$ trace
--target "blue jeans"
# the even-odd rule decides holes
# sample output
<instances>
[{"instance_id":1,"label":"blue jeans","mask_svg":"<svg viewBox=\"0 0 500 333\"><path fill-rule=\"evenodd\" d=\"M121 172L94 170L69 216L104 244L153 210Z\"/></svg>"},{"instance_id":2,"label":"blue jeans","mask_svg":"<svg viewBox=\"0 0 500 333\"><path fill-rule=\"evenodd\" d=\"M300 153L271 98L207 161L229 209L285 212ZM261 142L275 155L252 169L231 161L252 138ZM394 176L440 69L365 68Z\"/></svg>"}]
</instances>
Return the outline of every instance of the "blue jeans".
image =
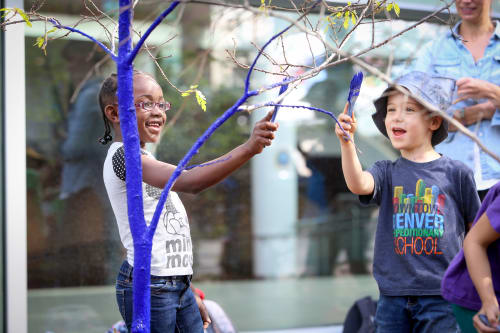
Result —
<instances>
[{"instance_id":1,"label":"blue jeans","mask_svg":"<svg viewBox=\"0 0 500 333\"><path fill-rule=\"evenodd\" d=\"M418 332L427 333L431 332L442 333L460 332L453 313L451 305L440 296L388 296L380 295L375 316L376 333L391 333Z\"/></svg>"},{"instance_id":2,"label":"blue jeans","mask_svg":"<svg viewBox=\"0 0 500 333\"><path fill-rule=\"evenodd\" d=\"M203 333L203 325L200 313L194 296L190 287L190 276L177 276L161 277L152 275L150 288L151 290L151 310L150 333L168 333L172 332L189 333ZM118 274L116 284L116 294L118 306L122 317L126 324L129 331L131 333L133 303L132 274L133 269L125 259Z\"/></svg>"}]
</instances>

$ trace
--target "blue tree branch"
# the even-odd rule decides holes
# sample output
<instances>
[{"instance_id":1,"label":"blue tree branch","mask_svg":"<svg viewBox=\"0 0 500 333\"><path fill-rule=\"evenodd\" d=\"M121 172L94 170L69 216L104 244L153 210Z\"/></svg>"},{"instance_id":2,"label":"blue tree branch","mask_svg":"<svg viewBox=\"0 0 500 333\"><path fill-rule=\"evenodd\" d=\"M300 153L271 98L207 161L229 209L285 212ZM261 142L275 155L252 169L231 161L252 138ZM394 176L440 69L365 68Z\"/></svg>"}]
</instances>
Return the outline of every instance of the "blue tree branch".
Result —
<instances>
[{"instance_id":1,"label":"blue tree branch","mask_svg":"<svg viewBox=\"0 0 500 333\"><path fill-rule=\"evenodd\" d=\"M118 58L117 57L117 56L102 43L93 37L75 28L64 26L59 23L56 20L52 19L50 21L56 28L68 30L72 32L77 33L89 39L98 45L116 62Z\"/></svg>"},{"instance_id":2,"label":"blue tree branch","mask_svg":"<svg viewBox=\"0 0 500 333\"><path fill-rule=\"evenodd\" d=\"M335 115L332 112L324 110L319 108L301 105L284 105L277 103L265 103L264 106L276 106L284 108L302 108L311 110L326 114L327 115L331 117L339 126L348 140L352 141L352 140L348 133L345 131Z\"/></svg>"}]
</instances>

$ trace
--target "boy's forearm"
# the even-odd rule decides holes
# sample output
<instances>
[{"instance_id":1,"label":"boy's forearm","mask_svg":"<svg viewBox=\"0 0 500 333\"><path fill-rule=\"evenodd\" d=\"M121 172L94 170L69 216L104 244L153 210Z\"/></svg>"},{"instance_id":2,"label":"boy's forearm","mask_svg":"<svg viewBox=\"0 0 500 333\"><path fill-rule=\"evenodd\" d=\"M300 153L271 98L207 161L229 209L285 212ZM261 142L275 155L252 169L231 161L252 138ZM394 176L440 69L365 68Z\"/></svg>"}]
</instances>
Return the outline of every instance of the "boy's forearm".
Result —
<instances>
[{"instance_id":1,"label":"boy's forearm","mask_svg":"<svg viewBox=\"0 0 500 333\"><path fill-rule=\"evenodd\" d=\"M342 168L345 180L348 187L351 192L355 194L362 195L369 194L373 192L373 177L367 172L363 171L362 167L356 152L355 147L351 142L346 143L341 143L342 164Z\"/></svg>"}]
</instances>

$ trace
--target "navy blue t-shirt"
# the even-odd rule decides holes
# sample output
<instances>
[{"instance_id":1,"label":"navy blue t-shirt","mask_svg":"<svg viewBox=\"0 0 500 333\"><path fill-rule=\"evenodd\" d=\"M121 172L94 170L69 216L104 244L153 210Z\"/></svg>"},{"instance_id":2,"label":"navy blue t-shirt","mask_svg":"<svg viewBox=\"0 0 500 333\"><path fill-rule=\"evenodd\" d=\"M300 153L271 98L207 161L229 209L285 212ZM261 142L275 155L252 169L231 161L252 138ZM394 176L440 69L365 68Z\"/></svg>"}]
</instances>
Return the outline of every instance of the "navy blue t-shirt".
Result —
<instances>
[{"instance_id":1,"label":"navy blue t-shirt","mask_svg":"<svg viewBox=\"0 0 500 333\"><path fill-rule=\"evenodd\" d=\"M379 287L381 294L389 296L420 295L439 295L441 279L450 262L462 247L466 224L472 222L480 206L472 171L462 163L443 156L435 160L423 163L416 163L401 157L394 161L378 161L368 171L373 175L375 183L373 195L360 196L360 201L365 204L374 203L380 206L375 242L373 273Z\"/></svg>"}]
</instances>

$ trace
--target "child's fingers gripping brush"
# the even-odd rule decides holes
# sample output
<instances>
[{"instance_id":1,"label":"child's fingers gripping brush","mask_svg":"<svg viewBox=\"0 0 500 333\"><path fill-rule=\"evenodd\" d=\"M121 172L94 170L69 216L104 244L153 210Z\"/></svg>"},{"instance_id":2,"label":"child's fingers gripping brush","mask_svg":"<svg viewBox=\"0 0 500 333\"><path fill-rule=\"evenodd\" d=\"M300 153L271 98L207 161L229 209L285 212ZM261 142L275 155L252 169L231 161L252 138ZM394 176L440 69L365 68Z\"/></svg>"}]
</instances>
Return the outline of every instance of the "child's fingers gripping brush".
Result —
<instances>
[{"instance_id":1,"label":"child's fingers gripping brush","mask_svg":"<svg viewBox=\"0 0 500 333\"><path fill-rule=\"evenodd\" d=\"M334 118L337 124L340 131L341 132L337 132L337 136L344 139L346 142L351 141L358 152L362 155L362 151L359 148L354 142L353 135L356 129L356 118L354 113L352 117L347 116L348 110L348 101L346 104L342 113L338 118ZM346 129L350 132L348 133L344 128L345 124L350 126Z\"/></svg>"},{"instance_id":2,"label":"child's fingers gripping brush","mask_svg":"<svg viewBox=\"0 0 500 333\"><path fill-rule=\"evenodd\" d=\"M340 130L344 133L343 137L346 142L348 141L352 141L354 143L353 139L350 134L346 132L346 129L344 129L344 125L347 124L351 127L349 129L350 131L353 127L353 123L355 122L355 117L350 115L351 121L348 122L344 120L339 119L344 117L339 117L338 123ZM342 113L342 114L347 115L349 111L349 103L347 102Z\"/></svg>"},{"instance_id":3,"label":"child's fingers gripping brush","mask_svg":"<svg viewBox=\"0 0 500 333\"><path fill-rule=\"evenodd\" d=\"M347 114L354 120L353 112L355 104L360 92L360 88L363 80L363 73L361 72L357 72L359 73L354 74L353 78L351 79L349 92L347 100L348 104ZM346 136L343 138L347 141L348 141L348 137ZM345 109L344 112L345 114Z\"/></svg>"}]
</instances>

